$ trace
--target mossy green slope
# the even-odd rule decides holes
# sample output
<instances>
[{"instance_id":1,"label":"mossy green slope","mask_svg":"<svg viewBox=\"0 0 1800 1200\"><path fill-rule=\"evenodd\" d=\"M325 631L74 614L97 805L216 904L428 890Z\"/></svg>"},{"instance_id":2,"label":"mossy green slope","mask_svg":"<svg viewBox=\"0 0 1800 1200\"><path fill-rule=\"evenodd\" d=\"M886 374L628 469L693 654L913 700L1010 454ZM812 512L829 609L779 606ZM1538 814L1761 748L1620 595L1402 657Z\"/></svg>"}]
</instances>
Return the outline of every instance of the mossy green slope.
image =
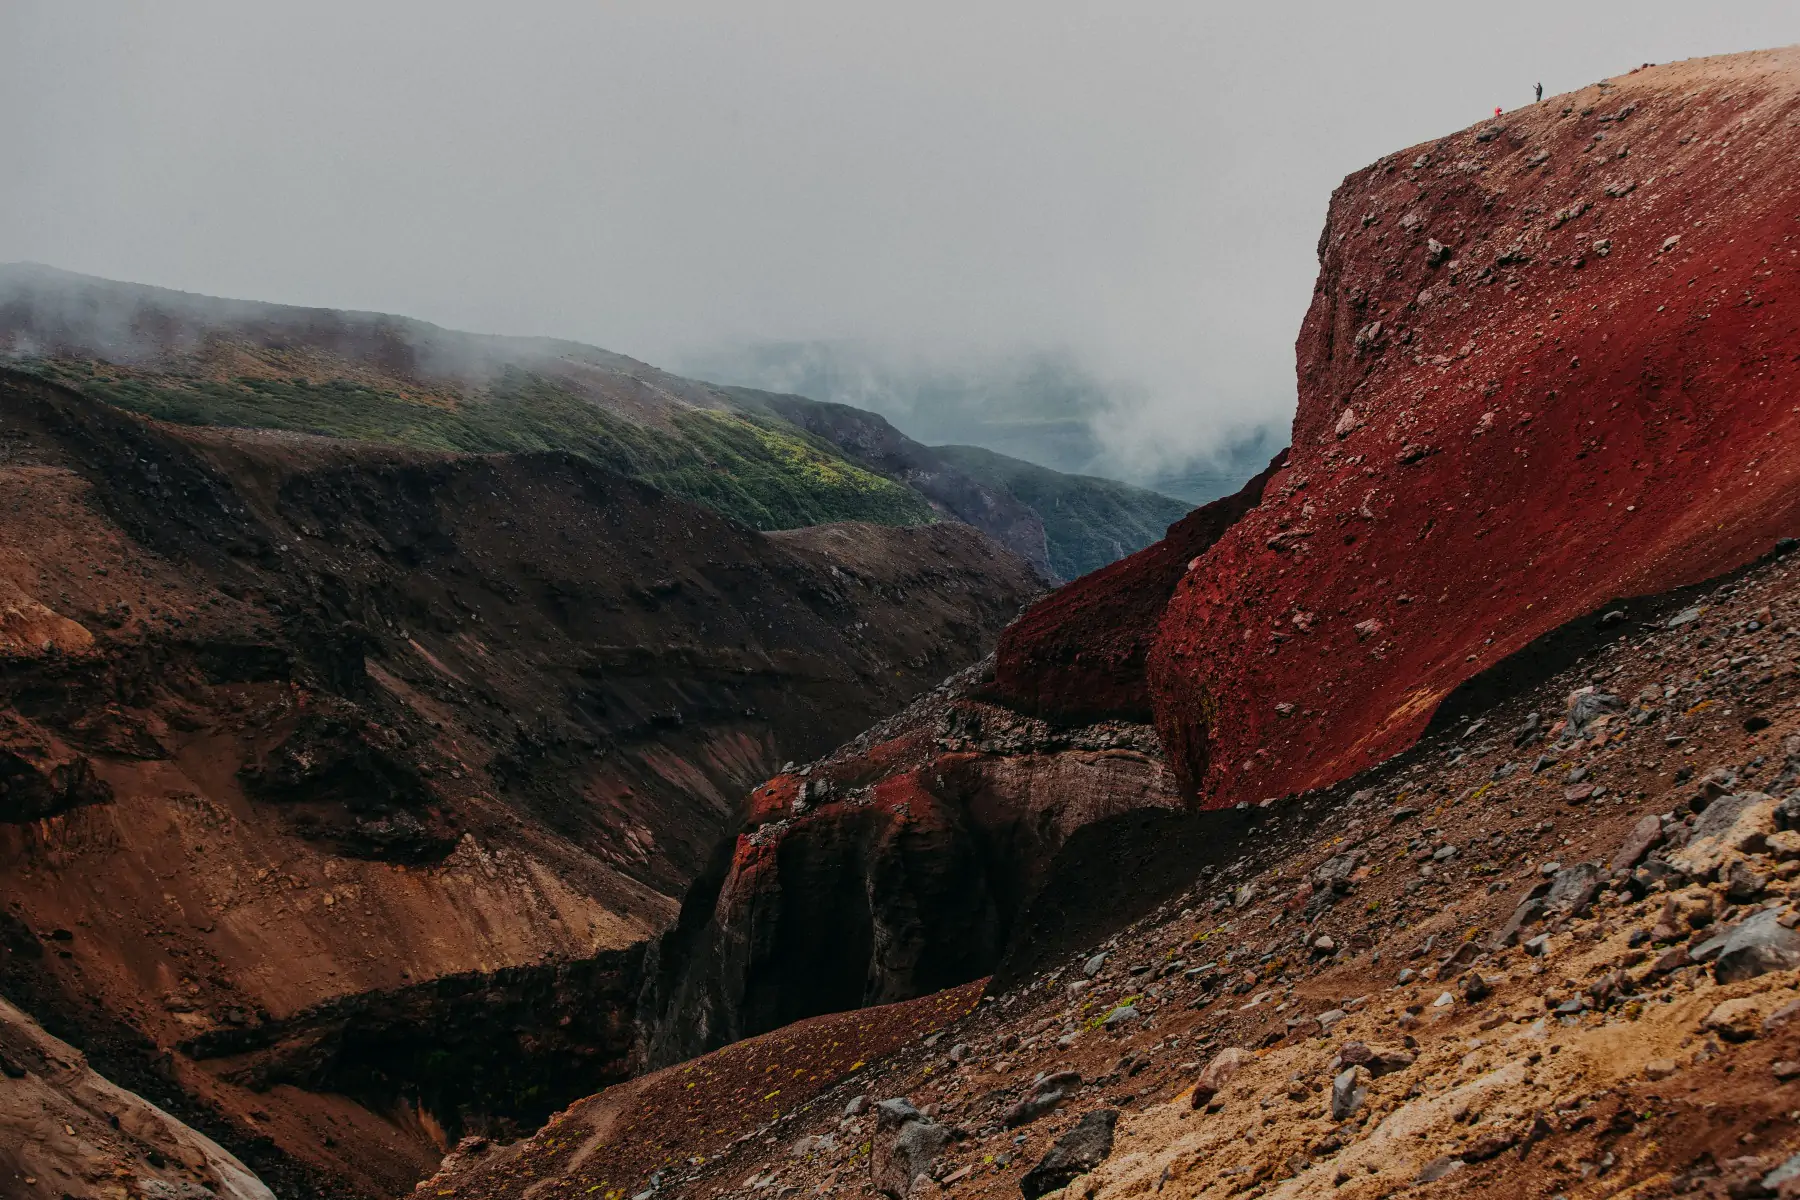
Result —
<instances>
[{"instance_id":1,"label":"mossy green slope","mask_svg":"<svg viewBox=\"0 0 1800 1200\"><path fill-rule=\"evenodd\" d=\"M509 367L491 384L463 395L418 395L357 381L242 376L223 379L164 372L141 372L80 360L37 361L35 369L100 400L140 414L177 423L282 430L456 452L476 453L567 450L764 531L850 520L902 525L931 523L937 516L917 492L850 462L832 446L773 416L734 410L679 406L669 409L665 426L638 424L585 399L555 379Z\"/></svg>"}]
</instances>

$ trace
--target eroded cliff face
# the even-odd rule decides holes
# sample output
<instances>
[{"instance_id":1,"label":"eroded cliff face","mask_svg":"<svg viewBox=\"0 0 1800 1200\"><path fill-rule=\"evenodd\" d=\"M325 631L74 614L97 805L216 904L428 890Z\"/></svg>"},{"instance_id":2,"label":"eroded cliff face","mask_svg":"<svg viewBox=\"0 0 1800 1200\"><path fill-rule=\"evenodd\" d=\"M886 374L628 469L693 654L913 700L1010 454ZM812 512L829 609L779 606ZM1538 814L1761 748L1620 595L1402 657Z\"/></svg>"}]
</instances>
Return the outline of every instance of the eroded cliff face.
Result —
<instances>
[{"instance_id":1,"label":"eroded cliff face","mask_svg":"<svg viewBox=\"0 0 1800 1200\"><path fill-rule=\"evenodd\" d=\"M1557 626L1627 598L1705 579L1749 560L1800 527L1800 411L1793 402L1800 371L1800 232L1793 209L1800 136L1800 52L1781 50L1643 69L1382 159L1347 179L1334 195L1319 246L1321 271L1297 345L1301 396L1290 457L1256 508L1192 566L1168 606L1148 668L1158 730L1185 788L1211 806L1286 794L1334 782L1411 744L1451 689Z\"/></svg>"},{"instance_id":2,"label":"eroded cliff face","mask_svg":"<svg viewBox=\"0 0 1800 1200\"><path fill-rule=\"evenodd\" d=\"M983 653L995 631L1037 588L1029 567L965 527L816 529L769 537L565 455L456 457L283 435L159 427L27 378L0 377L0 988L108 1076L209 1132L286 1193L403 1193L462 1132L532 1127L559 1105L637 1070L634 1018L642 945L666 924L718 838L736 825L738 798L788 759L814 756Z\"/></svg>"},{"instance_id":3,"label":"eroded cliff face","mask_svg":"<svg viewBox=\"0 0 1800 1200\"><path fill-rule=\"evenodd\" d=\"M916 703L904 714L800 771L780 774L750 794L746 827L687 896L680 919L652 952L644 1013L649 1063L661 1066L814 1015L903 1000L979 978L996 970L1022 913L1046 883L1059 850L1077 830L1133 811L1181 806L1148 727L1119 721L1060 729L970 696L982 673L975 668Z\"/></svg>"},{"instance_id":4,"label":"eroded cliff face","mask_svg":"<svg viewBox=\"0 0 1800 1200\"><path fill-rule=\"evenodd\" d=\"M671 1196L843 1190L1029 1196L1096 1116L1109 1136L1077 1165L1069 1196L1384 1195L1419 1186L1497 1196L1586 1182L1637 1193L1774 1194L1800 1175L1789 1037L1800 869L1800 732L1792 732L1795 508L1800 232L1792 205L1800 130L1800 50L1648 68L1384 160L1348 179L1332 200L1316 294L1300 338L1301 405L1287 461L1204 532L1184 521L1165 544L1053 594L1005 635L992 679L972 673L826 758L766 783L648 967L653 1062L668 1061L827 1007L891 999L992 968L984 996L951 1028L925 1036L922 1025L969 1002L955 990L910 1001L919 1033L884 1061L846 1049L893 1025L892 1010L821 1018L684 1063L563 1113L528 1143L449 1166L435 1185L465 1198L571 1194L626 1175ZM926 1181L890 1173L910 1129ZM746 1102L774 1071L793 1083ZM1149 728L1097 717L1151 712ZM640 1129L680 1129L652 1148Z\"/></svg>"}]
</instances>

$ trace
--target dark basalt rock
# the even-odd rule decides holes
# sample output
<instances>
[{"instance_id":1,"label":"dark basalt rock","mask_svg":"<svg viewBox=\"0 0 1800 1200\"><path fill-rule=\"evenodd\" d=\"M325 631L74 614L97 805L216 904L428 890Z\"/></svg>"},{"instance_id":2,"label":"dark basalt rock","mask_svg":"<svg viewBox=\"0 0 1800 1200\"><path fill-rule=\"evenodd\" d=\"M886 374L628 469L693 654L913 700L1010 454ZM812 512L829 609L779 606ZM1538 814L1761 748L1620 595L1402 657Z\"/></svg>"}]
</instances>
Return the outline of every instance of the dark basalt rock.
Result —
<instances>
[{"instance_id":1,"label":"dark basalt rock","mask_svg":"<svg viewBox=\"0 0 1800 1200\"><path fill-rule=\"evenodd\" d=\"M114 796L111 787L95 775L91 761L82 755L62 763L43 763L19 753L0 749L0 823L22 823L56 815L84 805L108 803Z\"/></svg>"},{"instance_id":2,"label":"dark basalt rock","mask_svg":"<svg viewBox=\"0 0 1800 1200\"><path fill-rule=\"evenodd\" d=\"M1020 1185L1026 1200L1032 1200L1066 1186L1075 1179L1101 1165L1111 1153L1119 1111L1112 1109L1096 1109L1084 1115L1070 1131L1061 1136L1034 1168L1022 1178Z\"/></svg>"}]
</instances>

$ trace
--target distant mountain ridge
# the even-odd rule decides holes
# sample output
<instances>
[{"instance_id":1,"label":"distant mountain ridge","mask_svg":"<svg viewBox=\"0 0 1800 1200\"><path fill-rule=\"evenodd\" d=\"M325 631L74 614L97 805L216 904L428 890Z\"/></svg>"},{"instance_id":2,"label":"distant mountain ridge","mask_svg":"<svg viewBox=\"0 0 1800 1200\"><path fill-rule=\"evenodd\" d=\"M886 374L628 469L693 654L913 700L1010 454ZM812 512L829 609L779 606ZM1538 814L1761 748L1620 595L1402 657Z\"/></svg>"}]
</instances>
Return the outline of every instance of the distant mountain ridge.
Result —
<instances>
[{"instance_id":1,"label":"distant mountain ridge","mask_svg":"<svg viewBox=\"0 0 1800 1200\"><path fill-rule=\"evenodd\" d=\"M1197 506L1236 492L1286 441L1286 430L1276 421L1211 427L1210 449L1182 448L1161 437L1153 447L1132 452L1100 431L1131 423L1139 398L1131 387L1100 377L1069 348L912 354L877 342L841 339L716 345L684 352L674 366L691 376L774 394L793 394L882 414L918 442L933 446L968 445L1067 474L1116 480Z\"/></svg>"},{"instance_id":2,"label":"distant mountain ridge","mask_svg":"<svg viewBox=\"0 0 1800 1200\"><path fill-rule=\"evenodd\" d=\"M1043 560L1050 575L1068 581L1108 564L1160 539L1167 528L1192 508L1180 500L1104 478L1069 474L974 446L928 446L905 435L882 416L846 405L728 386L726 392L748 405L770 411L832 444L858 462L925 495L941 511L984 529L1033 563Z\"/></svg>"},{"instance_id":3,"label":"distant mountain ridge","mask_svg":"<svg viewBox=\"0 0 1800 1200\"><path fill-rule=\"evenodd\" d=\"M567 450L765 532L850 520L909 526L950 518L972 525L1027 560L1048 581L1071 578L1151 542L1188 506L1140 489L1059 473L998 455L977 464L933 451L863 410L700 382L591 345L553 339L471 334L404 317L224 299L79 275L35 264L0 264L0 357L120 408L180 424L275 429L456 452Z\"/></svg>"},{"instance_id":4,"label":"distant mountain ridge","mask_svg":"<svg viewBox=\"0 0 1800 1200\"><path fill-rule=\"evenodd\" d=\"M1067 580L1095 571L1161 539L1168 528L1195 507L1183 500L1100 476L1066 474L975 446L947 445L933 448L942 460L988 486L1004 490L1035 511L1044 525L1052 569Z\"/></svg>"}]
</instances>

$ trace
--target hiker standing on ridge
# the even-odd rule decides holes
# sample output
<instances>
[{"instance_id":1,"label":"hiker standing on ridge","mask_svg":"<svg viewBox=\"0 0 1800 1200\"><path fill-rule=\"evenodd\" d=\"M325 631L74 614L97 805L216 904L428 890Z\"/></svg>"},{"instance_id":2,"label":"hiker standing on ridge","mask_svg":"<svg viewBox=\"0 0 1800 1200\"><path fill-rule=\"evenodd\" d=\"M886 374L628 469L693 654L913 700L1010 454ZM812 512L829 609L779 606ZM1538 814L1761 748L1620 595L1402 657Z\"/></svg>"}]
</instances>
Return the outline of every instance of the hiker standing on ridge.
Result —
<instances>
[{"instance_id":1,"label":"hiker standing on ridge","mask_svg":"<svg viewBox=\"0 0 1800 1200\"><path fill-rule=\"evenodd\" d=\"M1537 102L1541 102L1543 98L1543 86L1541 82L1535 83L1535 98Z\"/></svg>"}]
</instances>

